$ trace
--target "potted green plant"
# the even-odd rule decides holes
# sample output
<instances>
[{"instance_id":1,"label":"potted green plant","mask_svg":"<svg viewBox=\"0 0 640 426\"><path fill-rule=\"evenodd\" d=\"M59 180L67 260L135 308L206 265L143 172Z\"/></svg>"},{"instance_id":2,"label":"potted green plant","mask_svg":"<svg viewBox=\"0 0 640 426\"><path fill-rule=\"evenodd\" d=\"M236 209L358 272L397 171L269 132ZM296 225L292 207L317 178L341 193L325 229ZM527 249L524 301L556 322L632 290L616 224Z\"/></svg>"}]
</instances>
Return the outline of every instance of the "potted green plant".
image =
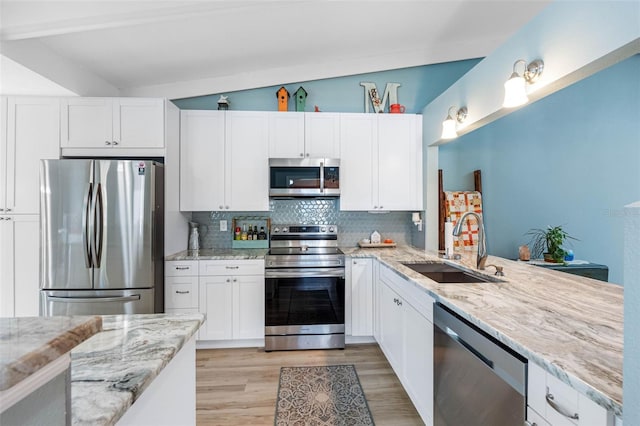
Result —
<instances>
[{"instance_id":1,"label":"potted green plant","mask_svg":"<svg viewBox=\"0 0 640 426\"><path fill-rule=\"evenodd\" d=\"M525 234L531 237L529 244L531 248L531 253L534 258L539 258L543 256L545 261L559 263L563 263L567 253L562 246L566 240L578 240L564 231L562 226L549 226L545 229L532 229Z\"/></svg>"}]
</instances>

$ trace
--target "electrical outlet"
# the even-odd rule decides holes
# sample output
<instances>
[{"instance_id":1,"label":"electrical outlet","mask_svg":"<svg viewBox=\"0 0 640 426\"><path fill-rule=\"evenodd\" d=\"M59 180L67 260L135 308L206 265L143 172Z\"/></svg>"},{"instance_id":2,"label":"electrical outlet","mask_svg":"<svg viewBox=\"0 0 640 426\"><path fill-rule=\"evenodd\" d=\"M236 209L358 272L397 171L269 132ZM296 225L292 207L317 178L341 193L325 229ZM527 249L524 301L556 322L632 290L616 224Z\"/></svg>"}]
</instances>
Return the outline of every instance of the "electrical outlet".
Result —
<instances>
[{"instance_id":1,"label":"electrical outlet","mask_svg":"<svg viewBox=\"0 0 640 426\"><path fill-rule=\"evenodd\" d=\"M227 231L227 220L220 220L220 228L219 230L223 232Z\"/></svg>"}]
</instances>

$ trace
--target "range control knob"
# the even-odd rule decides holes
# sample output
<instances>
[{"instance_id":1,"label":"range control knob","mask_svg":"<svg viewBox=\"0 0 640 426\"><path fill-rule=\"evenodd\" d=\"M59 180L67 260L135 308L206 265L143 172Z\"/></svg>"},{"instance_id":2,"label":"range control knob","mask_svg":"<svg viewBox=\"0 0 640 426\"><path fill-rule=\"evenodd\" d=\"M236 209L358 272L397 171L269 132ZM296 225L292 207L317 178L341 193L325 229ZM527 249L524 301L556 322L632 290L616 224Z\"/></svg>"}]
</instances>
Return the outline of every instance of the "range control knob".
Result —
<instances>
[{"instance_id":1,"label":"range control knob","mask_svg":"<svg viewBox=\"0 0 640 426\"><path fill-rule=\"evenodd\" d=\"M286 227L285 226L282 230L282 232L286 233L287 231L288 233L288 228Z\"/></svg>"},{"instance_id":2,"label":"range control knob","mask_svg":"<svg viewBox=\"0 0 640 426\"><path fill-rule=\"evenodd\" d=\"M321 229L321 232L326 232L326 227L321 227L320 231Z\"/></svg>"},{"instance_id":3,"label":"range control knob","mask_svg":"<svg viewBox=\"0 0 640 426\"><path fill-rule=\"evenodd\" d=\"M279 233L280 231L281 230L277 227L276 226L273 230L273 233Z\"/></svg>"},{"instance_id":4,"label":"range control knob","mask_svg":"<svg viewBox=\"0 0 640 426\"><path fill-rule=\"evenodd\" d=\"M334 227L329 227L329 232L332 233L334 232Z\"/></svg>"}]
</instances>

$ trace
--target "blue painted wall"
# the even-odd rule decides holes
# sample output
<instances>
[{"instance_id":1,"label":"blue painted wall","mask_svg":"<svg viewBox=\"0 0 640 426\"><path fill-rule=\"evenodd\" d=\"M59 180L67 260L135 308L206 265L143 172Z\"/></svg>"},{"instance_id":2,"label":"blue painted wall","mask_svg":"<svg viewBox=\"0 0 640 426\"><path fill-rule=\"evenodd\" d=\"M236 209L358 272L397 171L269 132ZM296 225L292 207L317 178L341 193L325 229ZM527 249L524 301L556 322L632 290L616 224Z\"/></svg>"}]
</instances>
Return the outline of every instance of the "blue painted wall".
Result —
<instances>
[{"instance_id":1,"label":"blue painted wall","mask_svg":"<svg viewBox=\"0 0 640 426\"><path fill-rule=\"evenodd\" d=\"M420 113L424 107L476 64L480 59L469 60L430 65L327 79L288 84L284 85L291 95L302 85L308 93L306 104L306 112L312 112L316 104L322 112L364 112L364 89L359 82L369 81L374 82L382 96L387 82L396 82L402 84L398 89L398 102L405 106L407 113ZM231 111L232 110L277 111L276 91L282 86L278 85L264 88L223 93L229 97ZM217 109L217 101L220 94L173 100L180 109ZM295 106L291 98L289 104L289 111L295 111Z\"/></svg>"},{"instance_id":2,"label":"blue painted wall","mask_svg":"<svg viewBox=\"0 0 640 426\"><path fill-rule=\"evenodd\" d=\"M640 199L640 70L640 54L628 59L471 133L439 148L439 165L444 171L445 190L473 189L472 170L482 169L484 207L489 254L516 259L518 246L529 241L524 235L530 228L542 228L548 225L564 225L568 232L580 240L567 247L573 249L577 258L608 265L610 269L609 281L623 284L623 206Z\"/></svg>"}]
</instances>

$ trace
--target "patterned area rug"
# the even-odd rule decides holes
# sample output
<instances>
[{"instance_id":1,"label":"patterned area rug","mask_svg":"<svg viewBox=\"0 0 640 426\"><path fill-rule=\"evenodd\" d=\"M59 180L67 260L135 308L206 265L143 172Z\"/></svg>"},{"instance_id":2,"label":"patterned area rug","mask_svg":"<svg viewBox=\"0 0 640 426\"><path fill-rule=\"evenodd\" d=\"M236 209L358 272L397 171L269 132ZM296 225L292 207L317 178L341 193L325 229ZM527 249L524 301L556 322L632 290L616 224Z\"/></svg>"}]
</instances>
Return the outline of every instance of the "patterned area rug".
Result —
<instances>
[{"instance_id":1,"label":"patterned area rug","mask_svg":"<svg viewBox=\"0 0 640 426\"><path fill-rule=\"evenodd\" d=\"M275 419L275 426L294 425L332 426L337 425L375 425L370 412L354 366L350 365L335 365L337 366L281 367Z\"/></svg>"}]
</instances>

